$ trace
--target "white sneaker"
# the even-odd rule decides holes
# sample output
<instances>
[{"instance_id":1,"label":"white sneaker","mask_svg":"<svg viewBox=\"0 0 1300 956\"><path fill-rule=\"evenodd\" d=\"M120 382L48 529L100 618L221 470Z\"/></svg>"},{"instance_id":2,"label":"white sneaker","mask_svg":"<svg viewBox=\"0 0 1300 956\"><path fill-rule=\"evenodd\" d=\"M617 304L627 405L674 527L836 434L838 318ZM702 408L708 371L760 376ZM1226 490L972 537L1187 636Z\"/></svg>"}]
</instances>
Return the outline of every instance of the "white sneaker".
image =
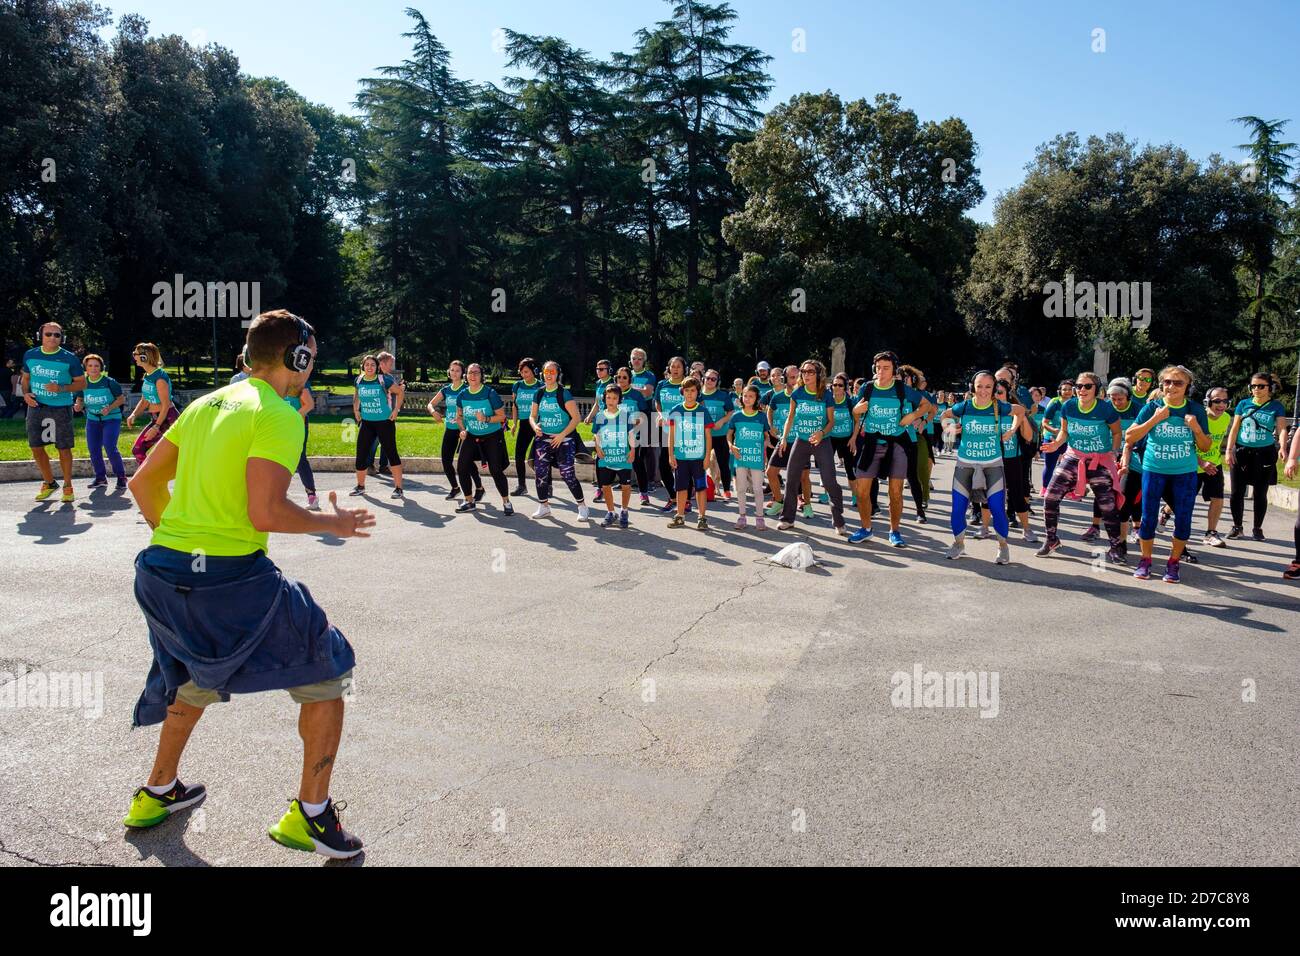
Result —
<instances>
[{"instance_id":1,"label":"white sneaker","mask_svg":"<svg viewBox=\"0 0 1300 956\"><path fill-rule=\"evenodd\" d=\"M965 543L964 534L954 539L952 544L946 553L946 557L950 560L955 560L964 557L965 553Z\"/></svg>"},{"instance_id":2,"label":"white sneaker","mask_svg":"<svg viewBox=\"0 0 1300 956\"><path fill-rule=\"evenodd\" d=\"M551 508L546 504L540 504L532 516L532 518L537 519L549 517L551 514Z\"/></svg>"},{"instance_id":3,"label":"white sneaker","mask_svg":"<svg viewBox=\"0 0 1300 956\"><path fill-rule=\"evenodd\" d=\"M1011 559L1009 545L1004 538L999 544L998 553L994 563L1001 565L1006 565L1010 563Z\"/></svg>"},{"instance_id":4,"label":"white sneaker","mask_svg":"<svg viewBox=\"0 0 1300 956\"><path fill-rule=\"evenodd\" d=\"M1022 534L1022 540L1028 544L1039 544L1039 539L1035 532L1031 529L1025 528Z\"/></svg>"},{"instance_id":5,"label":"white sneaker","mask_svg":"<svg viewBox=\"0 0 1300 956\"><path fill-rule=\"evenodd\" d=\"M580 520L587 520L589 516L589 508L584 502L578 505L578 516Z\"/></svg>"}]
</instances>

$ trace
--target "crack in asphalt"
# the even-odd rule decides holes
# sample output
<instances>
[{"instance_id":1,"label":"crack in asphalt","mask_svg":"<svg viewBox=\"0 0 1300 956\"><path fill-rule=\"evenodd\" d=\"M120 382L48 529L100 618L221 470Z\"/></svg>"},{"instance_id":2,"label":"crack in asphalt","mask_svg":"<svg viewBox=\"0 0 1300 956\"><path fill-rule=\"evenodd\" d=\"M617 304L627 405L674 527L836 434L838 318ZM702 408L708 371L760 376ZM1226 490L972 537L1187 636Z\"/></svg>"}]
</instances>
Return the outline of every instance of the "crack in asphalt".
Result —
<instances>
[{"instance_id":1,"label":"crack in asphalt","mask_svg":"<svg viewBox=\"0 0 1300 956\"><path fill-rule=\"evenodd\" d=\"M379 835L370 845L375 846L413 820L420 811L492 778L518 773L542 764L572 760L629 756L647 751L661 740L659 736L638 716L620 707L617 712L635 721L650 739L640 747L622 751L560 755L538 758L521 764L493 769L472 780L447 789L431 799L416 806L394 825ZM768 576L760 572L755 579L743 585L733 594L718 601L713 607L706 610L674 637L670 649L650 660L627 686L633 688L658 663L675 654L680 650L682 640L694 630L703 620L744 595L750 589L766 581ZM617 688L615 684L597 696L597 702L604 707L610 707L605 698ZM472 837L467 843L461 844L462 849L474 841Z\"/></svg>"},{"instance_id":2,"label":"crack in asphalt","mask_svg":"<svg viewBox=\"0 0 1300 956\"><path fill-rule=\"evenodd\" d=\"M28 673L45 668L53 664L79 657L83 653L91 649L116 640L132 622L126 622L119 626L111 636L87 645L70 654L44 662L34 663L22 658L17 659L33 669L23 674L15 675L8 680L0 683L0 688L17 681Z\"/></svg>"},{"instance_id":3,"label":"crack in asphalt","mask_svg":"<svg viewBox=\"0 0 1300 956\"><path fill-rule=\"evenodd\" d=\"M55 862L45 861L8 849L2 840L0 840L0 853L42 867L64 867L75 866L105 868L111 868L109 864L76 860Z\"/></svg>"}]
</instances>

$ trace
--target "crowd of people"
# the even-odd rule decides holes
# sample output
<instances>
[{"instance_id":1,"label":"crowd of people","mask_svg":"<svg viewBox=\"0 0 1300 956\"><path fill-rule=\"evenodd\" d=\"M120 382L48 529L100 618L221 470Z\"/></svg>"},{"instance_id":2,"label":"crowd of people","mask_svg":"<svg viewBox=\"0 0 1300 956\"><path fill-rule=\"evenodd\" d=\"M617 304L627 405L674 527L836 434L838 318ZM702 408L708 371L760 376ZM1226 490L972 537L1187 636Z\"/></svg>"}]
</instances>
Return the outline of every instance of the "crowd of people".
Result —
<instances>
[{"instance_id":1,"label":"crowd of people","mask_svg":"<svg viewBox=\"0 0 1300 956\"><path fill-rule=\"evenodd\" d=\"M1249 395L1233 405L1228 388L1215 386L1196 401L1192 371L1177 364L1108 382L1087 370L1061 382L1054 398L1022 384L1015 364L975 373L960 394L928 390L925 375L888 350L876 354L868 380L830 374L816 358L779 369L760 362L753 375L723 388L719 372L674 356L660 378L646 368L646 352L636 348L625 367L599 362L596 403L584 419L556 361L521 360L510 412L477 363L456 363L426 411L445 421L441 452L451 498L463 513L480 507L486 468L508 516L532 466L540 519L549 516L555 469L586 519L589 511L574 461L591 456L606 526L627 527L634 480L644 508L658 484L671 528L681 528L693 506L705 531L710 500L735 501L737 529L746 527L751 503L757 528L773 517L783 531L815 516L810 471L816 467L834 531L856 543L870 539L883 481L888 544L903 548L904 489L909 487L917 522L928 522L934 460L953 455L948 559L963 557L967 533L998 538L997 562L1009 562L1011 527L1045 559L1059 548L1060 501L1092 494L1094 519L1083 538L1108 537L1107 560L1126 566L1130 542L1140 547L1134 576L1151 577L1157 527L1174 522L1163 579L1179 582L1198 494L1209 504L1204 545L1227 547L1216 529L1230 473L1230 540L1244 538L1245 495L1252 496L1251 538L1263 540L1268 491L1280 460L1296 476L1300 430L1286 443L1286 418L1271 374L1252 375ZM180 780L180 759L205 708L237 694L284 688L298 705L303 754L298 794L267 834L282 846L346 860L362 852L362 841L346 830L329 790L356 653L305 587L285 576L267 556L270 532L366 537L376 521L368 509L341 507L331 491L327 513L319 509L304 443L317 341L310 323L279 309L254 319L232 383L193 402L178 416L158 348L144 342L133 352L146 384L125 423L149 416L132 450L139 464L128 486L153 536L136 560L134 593L148 624L153 661L133 713L133 726L162 724L151 774L133 794L125 826L147 829L205 801L206 787ZM124 468L115 450L126 398L98 355L77 356L62 346L62 328L48 322L20 367L29 443L43 475L39 501L57 491L46 447L55 445L70 499L74 409L87 416L87 436L122 481ZM402 497L402 465L395 428L405 394L388 355L366 356L356 383L356 496L364 495L376 448ZM308 508L298 507L287 495L296 470L308 492ZM509 488L507 432L515 432L516 488ZM1283 575L1300 579L1300 521L1296 522L1296 558ZM1031 500L1041 496L1043 537L1034 533ZM859 527L849 531L842 472ZM102 456L95 451L95 485L107 482ZM577 430L584 420L593 430L589 451ZM1042 484L1035 489L1033 461L1043 459Z\"/></svg>"}]
</instances>

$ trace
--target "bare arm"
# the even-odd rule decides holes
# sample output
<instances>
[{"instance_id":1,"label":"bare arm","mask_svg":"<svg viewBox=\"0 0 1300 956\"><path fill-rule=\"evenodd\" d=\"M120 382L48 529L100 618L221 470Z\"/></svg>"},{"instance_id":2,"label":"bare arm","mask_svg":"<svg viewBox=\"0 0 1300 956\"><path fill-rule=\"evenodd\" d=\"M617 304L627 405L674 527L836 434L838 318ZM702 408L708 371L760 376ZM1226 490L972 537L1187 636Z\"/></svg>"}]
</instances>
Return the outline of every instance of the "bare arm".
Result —
<instances>
[{"instance_id":1,"label":"bare arm","mask_svg":"<svg viewBox=\"0 0 1300 956\"><path fill-rule=\"evenodd\" d=\"M316 404L309 388L304 387L300 394L300 398L301 404L300 413L305 419L314 409Z\"/></svg>"},{"instance_id":2,"label":"bare arm","mask_svg":"<svg viewBox=\"0 0 1300 956\"><path fill-rule=\"evenodd\" d=\"M369 537L363 529L374 526L374 516L366 509L338 509L336 492L331 492L329 498L333 513L311 512L291 502L286 496L292 473L282 465L266 459L249 458L246 465L246 481L249 520L259 532L300 533L329 533L341 537Z\"/></svg>"},{"instance_id":3,"label":"bare arm","mask_svg":"<svg viewBox=\"0 0 1300 956\"><path fill-rule=\"evenodd\" d=\"M164 435L128 482L128 487L146 521L151 528L157 528L163 513L171 498L169 484L175 477L179 448Z\"/></svg>"}]
</instances>

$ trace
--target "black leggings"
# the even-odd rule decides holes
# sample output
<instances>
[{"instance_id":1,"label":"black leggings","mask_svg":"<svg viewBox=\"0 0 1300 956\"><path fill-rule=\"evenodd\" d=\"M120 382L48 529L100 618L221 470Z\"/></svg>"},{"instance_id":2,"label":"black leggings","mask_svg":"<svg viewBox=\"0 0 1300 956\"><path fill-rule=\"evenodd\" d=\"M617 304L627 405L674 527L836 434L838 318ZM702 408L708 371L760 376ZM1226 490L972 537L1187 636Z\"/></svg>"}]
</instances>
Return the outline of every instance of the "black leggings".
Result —
<instances>
[{"instance_id":1,"label":"black leggings","mask_svg":"<svg viewBox=\"0 0 1300 956\"><path fill-rule=\"evenodd\" d=\"M356 471L365 471L371 459L370 450L374 442L378 440L389 466L400 466L402 462L397 449L394 421L389 419L373 421L363 419L358 430L355 464Z\"/></svg>"},{"instance_id":2,"label":"black leggings","mask_svg":"<svg viewBox=\"0 0 1300 956\"><path fill-rule=\"evenodd\" d=\"M452 491L469 490L469 484L458 481L458 466L454 463L461 433L460 429L444 429L440 450L441 461L444 473L447 478ZM481 490L482 484L476 469L472 474L472 484L477 490Z\"/></svg>"},{"instance_id":3,"label":"black leggings","mask_svg":"<svg viewBox=\"0 0 1300 956\"><path fill-rule=\"evenodd\" d=\"M847 481L851 483L855 480L856 472L854 461L855 455L849 451L850 437L831 437L831 441L834 452L841 462L845 470Z\"/></svg>"},{"instance_id":4,"label":"black leggings","mask_svg":"<svg viewBox=\"0 0 1300 956\"><path fill-rule=\"evenodd\" d=\"M526 465L531 456L531 449L535 435L529 419L520 417L517 424L515 454L516 484L521 487L525 485L527 476Z\"/></svg>"},{"instance_id":5,"label":"black leggings","mask_svg":"<svg viewBox=\"0 0 1300 956\"><path fill-rule=\"evenodd\" d=\"M467 491L472 483L476 483L481 491L481 482L478 476L476 462L481 460L486 462L497 490L503 499L509 497L509 488L506 473L509 458L502 430L482 436L476 436L466 433L461 445L457 466L461 489Z\"/></svg>"},{"instance_id":6,"label":"black leggings","mask_svg":"<svg viewBox=\"0 0 1300 956\"><path fill-rule=\"evenodd\" d=\"M659 457L659 469L660 479L670 500L674 500L676 491L673 470L669 461L669 450L666 445L660 448Z\"/></svg>"},{"instance_id":7,"label":"black leggings","mask_svg":"<svg viewBox=\"0 0 1300 956\"><path fill-rule=\"evenodd\" d=\"M1253 496L1253 528L1262 528L1268 507L1268 488L1276 482L1276 446L1272 445L1263 448L1253 448L1237 447L1236 452L1236 462L1231 470L1231 481L1230 508L1234 527L1243 527L1244 503L1247 490L1251 489Z\"/></svg>"},{"instance_id":8,"label":"black leggings","mask_svg":"<svg viewBox=\"0 0 1300 956\"><path fill-rule=\"evenodd\" d=\"M640 494L647 495L650 481L650 470L654 466L652 449L645 447L636 448L633 464L633 470L635 474Z\"/></svg>"},{"instance_id":9,"label":"black leggings","mask_svg":"<svg viewBox=\"0 0 1300 956\"><path fill-rule=\"evenodd\" d=\"M714 435L711 440L719 471L722 487L725 492L730 493L732 488L731 459L727 438L723 435Z\"/></svg>"},{"instance_id":10,"label":"black leggings","mask_svg":"<svg viewBox=\"0 0 1300 956\"><path fill-rule=\"evenodd\" d=\"M1006 511L1009 519L1028 511L1028 487L1025 482L1023 464L1019 456L1012 459L1003 459L1004 472Z\"/></svg>"}]
</instances>

